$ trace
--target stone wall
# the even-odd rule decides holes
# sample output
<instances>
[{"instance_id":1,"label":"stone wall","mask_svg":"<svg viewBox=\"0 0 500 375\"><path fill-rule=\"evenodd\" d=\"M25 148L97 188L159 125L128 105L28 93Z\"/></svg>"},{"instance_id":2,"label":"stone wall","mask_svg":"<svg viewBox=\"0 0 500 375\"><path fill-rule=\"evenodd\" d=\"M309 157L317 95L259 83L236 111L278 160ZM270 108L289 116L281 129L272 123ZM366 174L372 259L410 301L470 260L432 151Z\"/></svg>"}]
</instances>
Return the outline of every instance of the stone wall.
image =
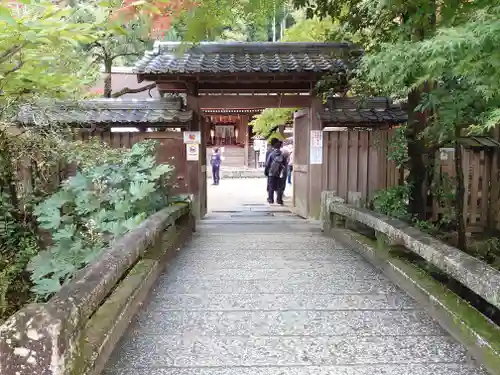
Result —
<instances>
[{"instance_id":1,"label":"stone wall","mask_svg":"<svg viewBox=\"0 0 500 375\"><path fill-rule=\"evenodd\" d=\"M0 327L0 375L62 375L99 374L117 342L126 329L131 319L165 265L194 230L194 223L189 204L179 204L164 209L148 218L136 229L128 233L103 252L99 258L80 272L52 298L46 303L34 304L26 307L15 314Z\"/></svg>"}]
</instances>

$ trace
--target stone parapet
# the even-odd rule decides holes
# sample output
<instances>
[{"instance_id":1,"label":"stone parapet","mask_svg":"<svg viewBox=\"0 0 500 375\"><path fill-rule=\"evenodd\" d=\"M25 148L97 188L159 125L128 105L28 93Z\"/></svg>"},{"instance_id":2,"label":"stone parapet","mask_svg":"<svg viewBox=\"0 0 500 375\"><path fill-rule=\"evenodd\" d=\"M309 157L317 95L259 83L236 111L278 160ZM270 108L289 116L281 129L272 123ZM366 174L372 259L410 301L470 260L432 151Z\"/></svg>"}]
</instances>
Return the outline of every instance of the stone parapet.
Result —
<instances>
[{"instance_id":1,"label":"stone parapet","mask_svg":"<svg viewBox=\"0 0 500 375\"><path fill-rule=\"evenodd\" d=\"M453 336L465 346L476 360L482 364L492 374L500 374L500 331L499 327L464 300L416 266L400 258L391 251L403 247L418 255L456 280L498 308L500 304L500 272L481 261L420 231L401 221L369 210L346 204L331 191L323 191L322 196L322 228L324 232L332 235L346 247L354 249L382 271L401 288L411 295L422 306ZM370 230L369 237L363 236Z\"/></svg>"},{"instance_id":2,"label":"stone parapet","mask_svg":"<svg viewBox=\"0 0 500 375\"><path fill-rule=\"evenodd\" d=\"M0 328L0 374L5 375L62 375L99 374L116 344L169 258L173 255L194 230L194 222L189 204L182 203L166 208L148 218L136 229L124 235L102 253L98 259L83 269L53 297L46 303L40 303L27 306L8 319Z\"/></svg>"}]
</instances>

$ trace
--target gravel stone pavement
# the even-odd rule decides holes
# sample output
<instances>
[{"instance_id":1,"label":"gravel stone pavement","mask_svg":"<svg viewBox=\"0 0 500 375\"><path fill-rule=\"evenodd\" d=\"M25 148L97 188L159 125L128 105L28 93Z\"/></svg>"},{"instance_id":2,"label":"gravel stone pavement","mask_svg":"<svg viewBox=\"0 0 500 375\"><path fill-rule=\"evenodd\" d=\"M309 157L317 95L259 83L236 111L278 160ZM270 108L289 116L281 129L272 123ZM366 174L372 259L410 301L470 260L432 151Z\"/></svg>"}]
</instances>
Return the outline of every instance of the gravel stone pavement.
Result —
<instances>
[{"instance_id":1,"label":"gravel stone pavement","mask_svg":"<svg viewBox=\"0 0 500 375\"><path fill-rule=\"evenodd\" d=\"M209 186L209 215L198 224L197 232L186 247L169 265L111 357L103 375L487 375L470 358L465 349L451 337L409 297L357 253L344 247L332 238L322 236L317 227L293 215L285 208L265 204L265 179L243 180L221 180L220 186Z\"/></svg>"}]
</instances>

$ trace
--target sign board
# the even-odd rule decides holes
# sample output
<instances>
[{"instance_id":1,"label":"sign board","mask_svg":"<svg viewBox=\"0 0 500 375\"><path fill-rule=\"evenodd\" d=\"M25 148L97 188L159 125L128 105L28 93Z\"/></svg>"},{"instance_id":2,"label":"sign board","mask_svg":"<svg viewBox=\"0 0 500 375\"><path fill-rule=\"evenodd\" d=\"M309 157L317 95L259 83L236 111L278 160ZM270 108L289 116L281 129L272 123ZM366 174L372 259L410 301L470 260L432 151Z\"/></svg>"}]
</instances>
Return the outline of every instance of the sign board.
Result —
<instances>
[{"instance_id":1,"label":"sign board","mask_svg":"<svg viewBox=\"0 0 500 375\"><path fill-rule=\"evenodd\" d=\"M260 140L254 140L253 146L253 150L255 151L259 151L260 147Z\"/></svg>"},{"instance_id":2,"label":"sign board","mask_svg":"<svg viewBox=\"0 0 500 375\"><path fill-rule=\"evenodd\" d=\"M184 131L183 133L184 143L187 144L200 144L201 142L201 132L199 131Z\"/></svg>"},{"instance_id":3,"label":"sign board","mask_svg":"<svg viewBox=\"0 0 500 375\"><path fill-rule=\"evenodd\" d=\"M257 160L261 163L266 163L267 144L267 143L264 139L260 144L259 155L259 160Z\"/></svg>"},{"instance_id":4,"label":"sign board","mask_svg":"<svg viewBox=\"0 0 500 375\"><path fill-rule=\"evenodd\" d=\"M312 148L313 147L318 148L322 148L323 146L323 132L320 130L311 130L310 134L311 136L310 143Z\"/></svg>"},{"instance_id":5,"label":"sign board","mask_svg":"<svg viewBox=\"0 0 500 375\"><path fill-rule=\"evenodd\" d=\"M311 130L310 135L310 147L309 164L322 164L323 154L323 132L320 130Z\"/></svg>"},{"instance_id":6,"label":"sign board","mask_svg":"<svg viewBox=\"0 0 500 375\"><path fill-rule=\"evenodd\" d=\"M197 144L186 144L186 157L187 161L198 161L199 159L199 145Z\"/></svg>"}]
</instances>

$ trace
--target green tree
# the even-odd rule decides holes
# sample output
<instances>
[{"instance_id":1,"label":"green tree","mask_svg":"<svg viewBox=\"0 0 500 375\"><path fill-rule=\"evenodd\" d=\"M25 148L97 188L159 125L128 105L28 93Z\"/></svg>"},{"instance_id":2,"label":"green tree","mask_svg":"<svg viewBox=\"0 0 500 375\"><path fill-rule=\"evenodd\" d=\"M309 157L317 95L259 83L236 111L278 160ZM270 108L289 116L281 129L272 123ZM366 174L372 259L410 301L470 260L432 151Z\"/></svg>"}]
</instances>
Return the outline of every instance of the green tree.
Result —
<instances>
[{"instance_id":1,"label":"green tree","mask_svg":"<svg viewBox=\"0 0 500 375\"><path fill-rule=\"evenodd\" d=\"M90 55L95 63L104 67L104 91L103 95L105 98L118 97L130 93L135 93L149 90L155 87L154 83L146 85L136 89L124 88L117 92L112 91L112 67L118 65L128 65L136 61L153 44L150 36L151 26L151 18L143 12L129 13L124 14L120 12L123 5L122 0L108 0L100 2L81 1L72 5L75 12L75 18L78 22L89 23L102 26L96 28L95 40L90 43L83 45L83 50Z\"/></svg>"},{"instance_id":2,"label":"green tree","mask_svg":"<svg viewBox=\"0 0 500 375\"><path fill-rule=\"evenodd\" d=\"M409 104L409 118L406 136L407 141L410 172L408 178L410 189L409 211L420 220L426 219L427 196L432 175L429 165L439 144L426 137L426 129L433 116L432 108L422 105L423 100L435 86L435 82L430 75L414 75L416 69L423 73L426 62L421 60L417 61L408 57L408 50L412 45L432 39L440 28L462 25L476 8L489 2L458 2L449 0L439 3L427 0L382 2L375 0L351 0L347 1L325 0L317 0L311 1L295 0L296 6L306 6L309 16L331 17L339 22L340 26L332 36L338 39L342 37L359 43L364 47L366 54L361 71L354 83L358 93L373 93L374 91L404 100ZM391 68L398 67L391 71L386 64L391 59Z\"/></svg>"},{"instance_id":3,"label":"green tree","mask_svg":"<svg viewBox=\"0 0 500 375\"><path fill-rule=\"evenodd\" d=\"M455 164L457 178L455 212L459 236L458 246L464 250L466 246L465 223L463 208L465 198L464 173L462 169L462 148L458 141L465 131L486 132L499 123L500 91L498 60L500 55L495 46L500 40L500 25L498 21L500 14L500 6L483 3L483 7L478 6L474 9L469 9L468 17L460 17L452 22L440 24L435 33L427 39L419 41L400 41L388 44L382 44L377 52L365 58L362 67L366 79L377 84L383 91L402 94L414 92L423 85L427 85L427 92L422 95L417 111L431 113L421 137L430 145L430 151L446 143L455 145Z\"/></svg>"},{"instance_id":4,"label":"green tree","mask_svg":"<svg viewBox=\"0 0 500 375\"><path fill-rule=\"evenodd\" d=\"M0 115L4 117L13 115L9 110L14 109L17 104L42 97L49 98L60 98L76 96L95 80L98 70L91 60L79 54L76 47L81 43L90 43L95 40L94 31L94 25L90 23L72 23L67 20L75 13L71 8L57 6L49 1L42 1L32 2L25 0L21 12L14 14L14 10L6 6L5 2L0 5L0 102L1 110Z\"/></svg>"},{"instance_id":5,"label":"green tree","mask_svg":"<svg viewBox=\"0 0 500 375\"><path fill-rule=\"evenodd\" d=\"M282 41L287 42L321 42L326 41L328 37L336 26L330 19L325 19L321 20L316 18L312 19L307 19L303 18L290 28L285 31ZM279 136L275 131L278 126L286 123L291 120L293 114L297 108L267 108L260 114L256 116L250 124L253 128L254 132L267 138L275 136Z\"/></svg>"},{"instance_id":6,"label":"green tree","mask_svg":"<svg viewBox=\"0 0 500 375\"><path fill-rule=\"evenodd\" d=\"M87 23L73 23L68 20L75 14L72 8L56 5L49 1L20 1L22 7L19 12L7 6L5 1L0 6L0 320L29 300L29 277L25 271L26 265L31 257L37 253L39 246L30 210L30 201L36 197L36 190L27 196L19 188L17 171L20 165L35 165L31 183L47 178L51 166L59 160L52 144L40 134L31 136L29 131L12 132L8 123L21 104L45 98L50 100L57 99L76 98L84 92L87 85L92 84L97 75L97 68L90 60L78 53L77 46L81 43L91 43L94 39L94 25Z\"/></svg>"}]
</instances>

